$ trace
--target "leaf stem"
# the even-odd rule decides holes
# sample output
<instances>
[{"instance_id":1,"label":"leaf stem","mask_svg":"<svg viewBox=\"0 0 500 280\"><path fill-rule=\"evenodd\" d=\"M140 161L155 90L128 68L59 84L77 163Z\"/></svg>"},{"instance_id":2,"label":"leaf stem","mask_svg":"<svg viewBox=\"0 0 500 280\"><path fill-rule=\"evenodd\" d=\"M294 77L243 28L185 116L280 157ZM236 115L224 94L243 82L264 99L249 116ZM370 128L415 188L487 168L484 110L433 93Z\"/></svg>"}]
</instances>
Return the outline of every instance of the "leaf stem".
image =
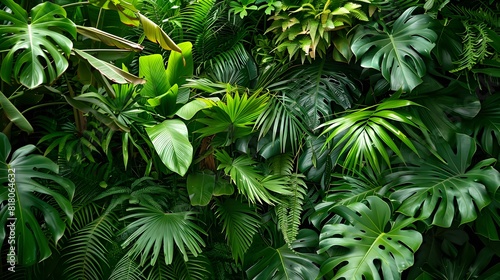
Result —
<instances>
[{"instance_id":1,"label":"leaf stem","mask_svg":"<svg viewBox=\"0 0 500 280\"><path fill-rule=\"evenodd\" d=\"M72 3L60 6L65 9L69 7L77 6L82 5L82 6L85 5L92 4L88 1L84 2L80 2Z\"/></svg>"}]
</instances>

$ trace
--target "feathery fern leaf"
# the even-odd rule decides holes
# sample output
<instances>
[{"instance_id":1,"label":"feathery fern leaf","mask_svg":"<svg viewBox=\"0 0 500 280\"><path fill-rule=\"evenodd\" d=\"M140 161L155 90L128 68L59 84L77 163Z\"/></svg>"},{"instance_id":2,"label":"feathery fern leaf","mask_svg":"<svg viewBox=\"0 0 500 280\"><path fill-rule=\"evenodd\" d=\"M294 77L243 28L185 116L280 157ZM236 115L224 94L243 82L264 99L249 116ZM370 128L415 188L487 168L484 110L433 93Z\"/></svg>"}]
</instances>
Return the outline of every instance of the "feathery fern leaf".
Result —
<instances>
[{"instance_id":1,"label":"feathery fern leaf","mask_svg":"<svg viewBox=\"0 0 500 280\"><path fill-rule=\"evenodd\" d=\"M124 254L124 255L118 262L113 269L110 276L109 276L108 280L141 280L145 279L143 275L143 271L136 262L129 257L128 254Z\"/></svg>"},{"instance_id":2,"label":"feathery fern leaf","mask_svg":"<svg viewBox=\"0 0 500 280\"><path fill-rule=\"evenodd\" d=\"M237 261L242 260L245 253L252 243L253 238L261 224L254 208L246 204L233 199L226 199L222 202L217 202L216 217L222 221L222 228L225 234L228 244L231 248L233 258Z\"/></svg>"},{"instance_id":3,"label":"feathery fern leaf","mask_svg":"<svg viewBox=\"0 0 500 280\"><path fill-rule=\"evenodd\" d=\"M493 54L493 53L489 51L489 43L493 41L488 37L488 28L486 24L482 23L472 23L468 21L464 21L463 23L465 30L464 34L462 35L463 39L463 50L460 58L458 62L457 60L458 67L450 71L453 72L457 72L465 69L470 70L477 64L482 62L484 59Z\"/></svg>"},{"instance_id":4,"label":"feathery fern leaf","mask_svg":"<svg viewBox=\"0 0 500 280\"><path fill-rule=\"evenodd\" d=\"M303 179L305 176L297 174L288 175L288 183L286 187L293 193L287 196L283 196L280 202L276 207L276 211L278 219L278 224L283 234L286 243L290 246L297 236L301 222L302 205L307 191L307 187Z\"/></svg>"},{"instance_id":5,"label":"feathery fern leaf","mask_svg":"<svg viewBox=\"0 0 500 280\"><path fill-rule=\"evenodd\" d=\"M187 261L184 260L181 255L177 254L174 259L173 263L166 267L166 271L169 279L184 280L200 280L213 279L212 275L213 275L211 264L209 259L204 255L198 255L197 257L189 256L189 260Z\"/></svg>"},{"instance_id":6,"label":"feathery fern leaf","mask_svg":"<svg viewBox=\"0 0 500 280\"><path fill-rule=\"evenodd\" d=\"M111 238L114 237L116 230L116 217L111 213L105 213L81 229L74 233L65 249L66 253L63 255L65 267L64 274L66 279L72 280L75 279L102 279L103 271L109 268L108 257L107 255L108 251L106 244L112 242Z\"/></svg>"}]
</instances>

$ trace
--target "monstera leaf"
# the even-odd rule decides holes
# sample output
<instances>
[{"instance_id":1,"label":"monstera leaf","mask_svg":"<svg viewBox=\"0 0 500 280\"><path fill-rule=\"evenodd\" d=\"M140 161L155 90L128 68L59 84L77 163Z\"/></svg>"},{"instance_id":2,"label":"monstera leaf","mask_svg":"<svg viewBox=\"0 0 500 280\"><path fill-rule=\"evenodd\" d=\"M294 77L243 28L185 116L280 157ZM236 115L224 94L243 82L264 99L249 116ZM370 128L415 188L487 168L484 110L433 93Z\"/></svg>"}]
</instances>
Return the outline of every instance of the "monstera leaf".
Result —
<instances>
[{"instance_id":1,"label":"monstera leaf","mask_svg":"<svg viewBox=\"0 0 500 280\"><path fill-rule=\"evenodd\" d=\"M381 71L385 79L390 81L392 90L397 90L410 91L422 82L422 78L426 72L426 65L421 56L430 57L430 52L434 46L437 39L437 34L430 28L431 20L430 16L422 14L420 15L411 15L416 7L413 7L406 10L395 22L391 31L384 30L383 32L376 30L360 28L353 39L352 50L358 59L361 59L361 66L368 68L373 68Z\"/></svg>"},{"instance_id":2,"label":"monstera leaf","mask_svg":"<svg viewBox=\"0 0 500 280\"><path fill-rule=\"evenodd\" d=\"M321 275L335 271L335 279L343 278L356 280L367 279L400 279L400 273L404 270L413 265L413 255L423 241L420 233L414 230L406 230L402 229L411 223L412 219L396 219L390 223L392 214L389 205L377 196L371 196L366 198L368 206L360 202L345 206L338 206L334 210L351 224L339 224L329 223L324 226L320 234L319 253L323 253L333 247L340 246L349 250L344 254L335 256L326 260L321 267Z\"/></svg>"},{"instance_id":3,"label":"monstera leaf","mask_svg":"<svg viewBox=\"0 0 500 280\"><path fill-rule=\"evenodd\" d=\"M500 185L500 173L491 166L496 160L491 158L481 161L471 168L471 162L476 150L476 143L471 137L461 134L456 135L456 153L447 142L443 141L436 143L436 149L438 153L447 164L437 160L427 159L414 167L408 167L408 170L395 173L396 181L396 190L390 197L399 202L400 206L396 209L405 215L412 216L418 215L421 219L428 219L432 224L444 227L450 227L457 213L461 224L467 223L476 219L479 211L491 202L491 195L495 193Z\"/></svg>"},{"instance_id":4,"label":"monstera leaf","mask_svg":"<svg viewBox=\"0 0 500 280\"><path fill-rule=\"evenodd\" d=\"M23 8L11 0L2 0L12 12L0 11L0 20L9 23L0 27L0 50L10 50L3 59L1 66L1 79L10 84L12 79L29 88L34 88L44 83L50 83L59 77L68 67L67 55L68 57L73 46L72 41L61 33L64 31L76 38L76 28L73 22L66 18L66 11L58 5L48 2L37 5L31 11L29 16Z\"/></svg>"},{"instance_id":5,"label":"monstera leaf","mask_svg":"<svg viewBox=\"0 0 500 280\"><path fill-rule=\"evenodd\" d=\"M59 167L49 159L40 155L28 155L37 148L33 145L28 145L20 148L11 154L10 162L8 158L12 148L5 134L0 133L0 187L0 202L3 206L0 211L0 243L4 242L7 233L9 236L9 244L17 249L18 261L24 265L30 265L47 258L51 255L51 250L46 236L39 221L41 215L44 219L43 227L48 229L55 244L62 237L67 225L63 220L60 213L56 207L60 208L70 222L73 217L73 210L71 202L75 189L74 185L71 181L53 174L41 171L46 170L57 173ZM67 196L51 187L42 184L34 178L50 182L54 186L60 186L66 192ZM40 194L52 198L54 203L48 203L40 198ZM15 233L14 239L11 239L11 232Z\"/></svg>"}]
</instances>

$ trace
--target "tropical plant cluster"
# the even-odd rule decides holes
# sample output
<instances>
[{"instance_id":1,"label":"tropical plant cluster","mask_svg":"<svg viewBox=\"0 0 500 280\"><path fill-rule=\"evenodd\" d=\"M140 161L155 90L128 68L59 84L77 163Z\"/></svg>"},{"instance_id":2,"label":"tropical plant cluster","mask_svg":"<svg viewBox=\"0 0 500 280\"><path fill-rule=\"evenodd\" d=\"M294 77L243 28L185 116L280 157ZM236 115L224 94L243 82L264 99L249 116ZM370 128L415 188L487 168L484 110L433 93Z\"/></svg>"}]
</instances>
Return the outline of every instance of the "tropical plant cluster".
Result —
<instances>
[{"instance_id":1,"label":"tropical plant cluster","mask_svg":"<svg viewBox=\"0 0 500 280\"><path fill-rule=\"evenodd\" d=\"M500 93L500 4L493 0L464 1L460 0L115 0L0 0L0 266L2 279L344 279L500 279ZM15 262L8 261L14 251Z\"/></svg>"}]
</instances>

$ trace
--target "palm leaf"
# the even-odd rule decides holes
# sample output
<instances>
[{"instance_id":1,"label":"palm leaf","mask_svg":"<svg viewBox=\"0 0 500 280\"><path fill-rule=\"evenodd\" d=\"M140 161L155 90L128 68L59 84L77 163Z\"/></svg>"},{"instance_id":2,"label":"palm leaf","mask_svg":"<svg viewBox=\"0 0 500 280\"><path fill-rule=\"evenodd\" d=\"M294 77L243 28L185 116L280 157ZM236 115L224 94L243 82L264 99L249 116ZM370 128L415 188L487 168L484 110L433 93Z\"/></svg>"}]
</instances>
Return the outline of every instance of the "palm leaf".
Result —
<instances>
[{"instance_id":1,"label":"palm leaf","mask_svg":"<svg viewBox=\"0 0 500 280\"><path fill-rule=\"evenodd\" d=\"M472 158L476 150L476 143L471 137L461 134L456 135L456 153L448 142L436 143L436 149L439 155L444 159L445 163L430 158L414 167L408 167L408 170L395 173L396 183L396 190L390 197L399 203L398 211L409 216L416 216L422 219L429 219L430 223L443 227L450 227L457 214L461 224L467 223L476 219L479 211L491 202L491 196L500 186L500 173L490 165L496 161L492 158L483 160L471 167Z\"/></svg>"},{"instance_id":2,"label":"palm leaf","mask_svg":"<svg viewBox=\"0 0 500 280\"><path fill-rule=\"evenodd\" d=\"M203 118L198 118L197 121L206 125L206 127L200 128L196 132L201 134L200 137L205 137L220 133L220 137L224 138L222 145L228 145L232 143L237 139L241 138L250 134L253 132L253 127L259 115L263 112L266 107L268 96L267 94L259 96L259 94L255 93L249 97L246 93L241 96L237 92L234 97L229 94L226 95L226 102L218 101L216 106L214 106L204 111L207 117Z\"/></svg>"},{"instance_id":3,"label":"palm leaf","mask_svg":"<svg viewBox=\"0 0 500 280\"><path fill-rule=\"evenodd\" d=\"M247 156L240 156L234 160L224 151L215 153L216 158L221 162L217 169L224 169L224 172L231 177L232 182L237 186L239 192L246 196L251 203L255 204L256 202L272 204L275 199L269 192L265 183L263 183L264 177L254 166L255 162Z\"/></svg>"},{"instance_id":4,"label":"palm leaf","mask_svg":"<svg viewBox=\"0 0 500 280\"><path fill-rule=\"evenodd\" d=\"M402 271L413 265L413 256L422 242L422 235L416 230L404 230L412 221L412 219L391 219L392 213L389 205L380 198L375 196L366 197L368 205L361 203L355 203L348 206L338 206L333 210L347 220L349 224L328 223L321 229L319 248L318 253L322 253L333 247L339 246L348 250L347 252L327 259L321 266L321 275L334 271L335 275L332 279L351 279L356 280L367 279L400 279ZM381 265L376 265L377 261Z\"/></svg>"},{"instance_id":5,"label":"palm leaf","mask_svg":"<svg viewBox=\"0 0 500 280\"><path fill-rule=\"evenodd\" d=\"M229 198L221 202L217 201L216 217L222 221L222 229L225 234L227 242L231 249L233 257L236 261L242 260L246 252L251 245L253 238L261 224L260 220L255 211L255 209L246 204L245 204L233 199Z\"/></svg>"},{"instance_id":6,"label":"palm leaf","mask_svg":"<svg viewBox=\"0 0 500 280\"><path fill-rule=\"evenodd\" d=\"M272 141L279 140L281 151L285 153L287 147L291 147L291 151L294 152L298 150L298 147L304 135L308 133L307 127L301 122L301 118L302 112L293 106L297 102L285 95L272 95L265 110L261 113L255 123L255 127L260 130L259 135L260 139L269 133L272 135Z\"/></svg>"},{"instance_id":7,"label":"palm leaf","mask_svg":"<svg viewBox=\"0 0 500 280\"><path fill-rule=\"evenodd\" d=\"M197 257L189 256L189 260L187 261L184 260L181 255L177 254L172 264L166 266L167 279L190 280L200 280L213 279L213 273L210 261L205 255L198 255ZM160 263L156 264L160 265Z\"/></svg>"},{"instance_id":8,"label":"palm leaf","mask_svg":"<svg viewBox=\"0 0 500 280\"><path fill-rule=\"evenodd\" d=\"M134 219L134 221L127 226L123 231L133 231L131 235L127 238L122 245L124 248L133 243L133 244L128 254L133 260L140 256L141 258L140 264L144 265L148 260L152 266L154 266L160 254L160 250L163 249L164 261L167 265L173 263L174 249L177 248L182 254L186 262L188 259L188 250L196 257L202 252L201 246L206 246L199 233L206 234L203 229L194 223L193 212L188 212L166 213L158 209L143 207L132 207L127 210L135 212L123 218L120 220Z\"/></svg>"},{"instance_id":9,"label":"palm leaf","mask_svg":"<svg viewBox=\"0 0 500 280\"><path fill-rule=\"evenodd\" d=\"M90 222L74 233L69 242L65 248L66 253L62 257L65 261L64 275L66 279L85 279L89 278L96 279L102 279L103 272L109 269L107 244L111 243L116 231L116 218L113 214L108 212L97 218L90 216ZM84 209L84 213L89 212Z\"/></svg>"},{"instance_id":10,"label":"palm leaf","mask_svg":"<svg viewBox=\"0 0 500 280\"><path fill-rule=\"evenodd\" d=\"M113 269L110 276L109 276L108 280L121 280L125 279L130 280L142 280L146 278L143 275L143 271L136 262L129 257L128 254L124 254L124 255L118 262Z\"/></svg>"},{"instance_id":11,"label":"palm leaf","mask_svg":"<svg viewBox=\"0 0 500 280\"><path fill-rule=\"evenodd\" d=\"M328 63L323 60L320 62L299 67L290 71L290 76L286 77L290 84L281 92L293 101L290 103L284 103L288 106L288 110L302 120L307 127L312 130L325 120L329 120L333 113L332 108L333 104L339 105L344 109L352 108L353 102L353 97L358 97L362 94L357 88L357 83L346 74L345 65L340 72L340 66Z\"/></svg>"},{"instance_id":12,"label":"palm leaf","mask_svg":"<svg viewBox=\"0 0 500 280\"><path fill-rule=\"evenodd\" d=\"M319 269L315 264L319 256L312 254L295 252L286 245L283 246L279 248L268 247L262 248L252 257L254 264L246 271L248 278L253 280L266 279L273 280L284 279L288 280L295 279L301 280L316 279L319 273Z\"/></svg>"},{"instance_id":13,"label":"palm leaf","mask_svg":"<svg viewBox=\"0 0 500 280\"><path fill-rule=\"evenodd\" d=\"M333 142L332 141L336 143L333 149L340 148L340 157L345 155L345 167L350 170L359 169L365 164L369 166L380 173L381 165L379 161L378 154L380 155L388 166L392 166L385 146L389 147L399 158L403 159L403 155L393 140L388 132L395 136L414 152L418 155L418 152L407 136L399 129L388 121L394 121L405 124L424 130L425 127L418 118L406 112L390 110L419 104L406 100L389 100L378 104L375 110L367 110L368 108L357 110L347 115L324 123L320 127L327 126L322 134L330 133L325 143Z\"/></svg>"}]
</instances>

